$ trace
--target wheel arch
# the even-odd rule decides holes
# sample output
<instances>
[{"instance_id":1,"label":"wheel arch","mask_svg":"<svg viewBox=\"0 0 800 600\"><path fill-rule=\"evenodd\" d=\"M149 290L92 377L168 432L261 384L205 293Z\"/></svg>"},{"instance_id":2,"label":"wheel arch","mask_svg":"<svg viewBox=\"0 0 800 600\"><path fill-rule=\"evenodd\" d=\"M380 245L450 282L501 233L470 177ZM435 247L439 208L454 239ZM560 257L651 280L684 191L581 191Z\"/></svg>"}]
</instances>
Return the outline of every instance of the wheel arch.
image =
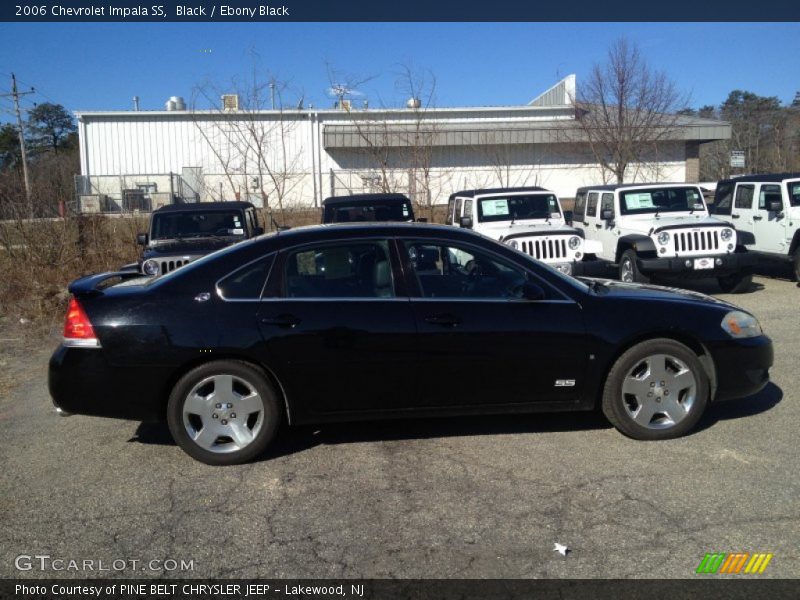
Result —
<instances>
[{"instance_id":1,"label":"wheel arch","mask_svg":"<svg viewBox=\"0 0 800 600\"><path fill-rule=\"evenodd\" d=\"M717 373L711 353L701 341L688 332L681 330L667 329L669 330L654 330L630 338L618 346L615 351L602 366L600 371L601 375L600 384L593 397L594 409L601 406L603 393L608 376L614 365L623 354L638 344L657 339L664 339L677 342L687 347L696 355L703 366L709 380L709 400L713 400L716 394L717 384Z\"/></svg>"},{"instance_id":2,"label":"wheel arch","mask_svg":"<svg viewBox=\"0 0 800 600\"><path fill-rule=\"evenodd\" d=\"M795 230L790 246L789 253L790 256L794 254L800 247L800 228Z\"/></svg>"},{"instance_id":3,"label":"wheel arch","mask_svg":"<svg viewBox=\"0 0 800 600\"><path fill-rule=\"evenodd\" d=\"M244 363L262 372L266 378L273 386L280 397L281 410L288 424L292 424L292 413L287 393L283 384L277 376L272 368L266 365L247 357L231 353L199 357L183 364L172 373L165 384L160 395L160 409L162 418L166 419L167 402L174 387L183 376L191 370L208 363L227 360Z\"/></svg>"}]
</instances>

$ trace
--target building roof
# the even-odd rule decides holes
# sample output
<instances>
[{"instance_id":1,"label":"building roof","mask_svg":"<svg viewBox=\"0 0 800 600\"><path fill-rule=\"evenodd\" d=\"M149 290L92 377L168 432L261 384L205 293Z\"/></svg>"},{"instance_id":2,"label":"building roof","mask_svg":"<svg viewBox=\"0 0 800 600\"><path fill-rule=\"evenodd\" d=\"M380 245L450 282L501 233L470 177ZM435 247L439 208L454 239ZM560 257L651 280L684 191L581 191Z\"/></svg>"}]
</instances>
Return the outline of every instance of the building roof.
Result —
<instances>
[{"instance_id":1,"label":"building roof","mask_svg":"<svg viewBox=\"0 0 800 600\"><path fill-rule=\"evenodd\" d=\"M253 204L249 202L239 201L223 201L219 202L204 202L190 203L172 204L164 206L152 212L156 213L182 212L191 211L228 210L255 208Z\"/></svg>"},{"instance_id":2,"label":"building roof","mask_svg":"<svg viewBox=\"0 0 800 600\"><path fill-rule=\"evenodd\" d=\"M786 172L784 173L762 174L745 175L731 178L721 181L748 182L781 182L788 179L795 179L800 178L800 172Z\"/></svg>"},{"instance_id":3,"label":"building roof","mask_svg":"<svg viewBox=\"0 0 800 600\"><path fill-rule=\"evenodd\" d=\"M395 193L365 193L361 194L355 194L340 196L334 196L326 198L322 203L323 206L343 205L348 203L348 205L366 203L377 201L383 201L389 203L410 203L409 198L403 194Z\"/></svg>"},{"instance_id":4,"label":"building roof","mask_svg":"<svg viewBox=\"0 0 800 600\"><path fill-rule=\"evenodd\" d=\"M493 194L511 193L542 192L553 193L552 191L541 187L530 186L528 187L492 188L476 189L460 191L451 194L450 198L459 197L472 197Z\"/></svg>"}]
</instances>

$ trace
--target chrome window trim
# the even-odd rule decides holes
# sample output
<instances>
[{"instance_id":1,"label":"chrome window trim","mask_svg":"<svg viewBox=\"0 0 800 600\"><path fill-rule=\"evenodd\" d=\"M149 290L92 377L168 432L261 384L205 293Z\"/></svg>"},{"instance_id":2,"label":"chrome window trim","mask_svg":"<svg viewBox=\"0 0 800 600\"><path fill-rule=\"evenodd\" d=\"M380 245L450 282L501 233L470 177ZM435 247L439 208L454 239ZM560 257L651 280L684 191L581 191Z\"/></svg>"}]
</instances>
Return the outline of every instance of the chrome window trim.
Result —
<instances>
[{"instance_id":1,"label":"chrome window trim","mask_svg":"<svg viewBox=\"0 0 800 600\"><path fill-rule=\"evenodd\" d=\"M218 297L225 302L248 302L259 301L269 280L277 258L278 251L273 251L248 262L221 277L217 281L214 286L215 291ZM258 297L248 298L226 298L223 294L219 284L224 280L241 270L269 257L273 258L272 260Z\"/></svg>"}]
</instances>

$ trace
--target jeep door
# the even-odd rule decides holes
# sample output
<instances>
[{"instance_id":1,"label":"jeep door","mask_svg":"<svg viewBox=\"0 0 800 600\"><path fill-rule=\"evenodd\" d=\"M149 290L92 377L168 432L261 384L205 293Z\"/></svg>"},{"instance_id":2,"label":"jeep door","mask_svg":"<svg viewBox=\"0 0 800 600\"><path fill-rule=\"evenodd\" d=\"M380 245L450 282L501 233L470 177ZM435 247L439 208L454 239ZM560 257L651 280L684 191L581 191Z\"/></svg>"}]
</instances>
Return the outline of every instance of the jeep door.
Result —
<instances>
[{"instance_id":1,"label":"jeep door","mask_svg":"<svg viewBox=\"0 0 800 600\"><path fill-rule=\"evenodd\" d=\"M754 227L755 222L753 218L756 215L753 207L755 194L755 184L747 184L737 183L735 190L733 208L731 214L732 221L736 229L749 232L755 234ZM759 241L756 237L756 242L760 245Z\"/></svg>"},{"instance_id":2,"label":"jeep door","mask_svg":"<svg viewBox=\"0 0 800 600\"><path fill-rule=\"evenodd\" d=\"M484 248L460 242L456 243L419 239L406 239L398 247L405 261L408 287L419 334L419 402L426 407L458 407L536 405L577 402L586 364L586 343L583 317L580 306L521 265ZM544 288L544 297L538 300L522 300L522 290L527 281Z\"/></svg>"},{"instance_id":3,"label":"jeep door","mask_svg":"<svg viewBox=\"0 0 800 600\"><path fill-rule=\"evenodd\" d=\"M599 231L602 226L599 217L598 210L600 193L595 191L590 191L587 196L586 201L582 224L582 228L585 235L585 239L589 240L600 241Z\"/></svg>"},{"instance_id":4,"label":"jeep door","mask_svg":"<svg viewBox=\"0 0 800 600\"><path fill-rule=\"evenodd\" d=\"M321 416L353 412L394 410L408 407L413 401L416 389L416 332L414 316L402 286L398 286L392 265L398 262L387 239L354 239L305 245L282 251L272 271L258 315L259 326L268 350L267 364L273 364L290 400L302 411Z\"/></svg>"},{"instance_id":5,"label":"jeep door","mask_svg":"<svg viewBox=\"0 0 800 600\"><path fill-rule=\"evenodd\" d=\"M788 221L785 217L779 219L777 215L785 213L781 188L780 184L760 184L758 192L758 203L753 215L754 225L754 232L758 250L764 252L785 254L789 251L786 242ZM781 203L782 210L778 211L770 210L770 204L775 202Z\"/></svg>"}]
</instances>

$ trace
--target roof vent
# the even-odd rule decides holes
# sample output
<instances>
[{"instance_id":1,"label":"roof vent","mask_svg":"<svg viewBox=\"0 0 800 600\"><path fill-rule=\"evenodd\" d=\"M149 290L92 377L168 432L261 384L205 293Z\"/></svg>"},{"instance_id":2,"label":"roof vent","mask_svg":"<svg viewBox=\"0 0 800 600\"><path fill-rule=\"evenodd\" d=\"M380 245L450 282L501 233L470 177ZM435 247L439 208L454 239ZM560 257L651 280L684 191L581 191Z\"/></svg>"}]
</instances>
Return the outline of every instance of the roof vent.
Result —
<instances>
[{"instance_id":1,"label":"roof vent","mask_svg":"<svg viewBox=\"0 0 800 600\"><path fill-rule=\"evenodd\" d=\"M412 97L408 99L406 103L406 107L410 109L419 109L421 106L421 102L420 98Z\"/></svg>"},{"instance_id":2,"label":"roof vent","mask_svg":"<svg viewBox=\"0 0 800 600\"><path fill-rule=\"evenodd\" d=\"M186 106L185 102L183 98L179 96L171 96L165 104L166 111L182 111L186 110Z\"/></svg>"}]
</instances>

